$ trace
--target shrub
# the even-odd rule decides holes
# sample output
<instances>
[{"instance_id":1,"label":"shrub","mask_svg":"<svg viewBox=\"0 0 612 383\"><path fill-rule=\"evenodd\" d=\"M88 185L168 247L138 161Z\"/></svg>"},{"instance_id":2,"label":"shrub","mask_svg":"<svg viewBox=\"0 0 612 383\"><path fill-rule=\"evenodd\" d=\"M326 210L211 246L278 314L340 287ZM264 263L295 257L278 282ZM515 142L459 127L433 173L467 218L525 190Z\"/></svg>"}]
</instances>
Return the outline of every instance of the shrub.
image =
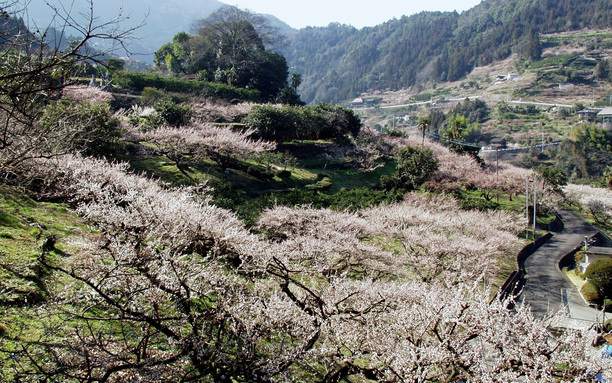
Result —
<instances>
[{"instance_id":1,"label":"shrub","mask_svg":"<svg viewBox=\"0 0 612 383\"><path fill-rule=\"evenodd\" d=\"M589 265L584 275L590 283L594 285L602 296L612 297L612 258L605 258L596 260Z\"/></svg>"},{"instance_id":2,"label":"shrub","mask_svg":"<svg viewBox=\"0 0 612 383\"><path fill-rule=\"evenodd\" d=\"M310 140L340 138L349 135L356 136L361 128L361 121L351 110L322 103L313 106L298 106L286 105L282 106L264 105L254 107L244 121L247 127L254 129L259 138L275 141L288 141L296 139Z\"/></svg>"},{"instance_id":3,"label":"shrub","mask_svg":"<svg viewBox=\"0 0 612 383\"><path fill-rule=\"evenodd\" d=\"M323 191L328 189L332 186L332 182L330 178L329 177L325 177L313 184L306 185L305 188L309 190L318 191Z\"/></svg>"},{"instance_id":4,"label":"shrub","mask_svg":"<svg viewBox=\"0 0 612 383\"><path fill-rule=\"evenodd\" d=\"M181 105L173 102L169 100L161 100L155 104L154 108L158 114L158 115L161 120L160 122L169 126L175 127L177 128L186 125L190 122L192 113L191 107L187 105Z\"/></svg>"},{"instance_id":5,"label":"shrub","mask_svg":"<svg viewBox=\"0 0 612 383\"><path fill-rule=\"evenodd\" d=\"M579 269L580 263L584 261L585 259L585 253L582 251L577 251L574 256L575 264L577 272L579 271Z\"/></svg>"},{"instance_id":6,"label":"shrub","mask_svg":"<svg viewBox=\"0 0 612 383\"><path fill-rule=\"evenodd\" d=\"M74 102L67 99L62 99L58 102L48 104L38 122L39 126L49 132L55 131L62 126L66 126L73 130L70 143L74 149L82 151L88 155L103 155L113 150L121 135L118 119L113 116L113 112L108 103Z\"/></svg>"},{"instance_id":7,"label":"shrub","mask_svg":"<svg viewBox=\"0 0 612 383\"><path fill-rule=\"evenodd\" d=\"M438 170L439 162L431 149L423 147L418 147L406 146L400 150L398 158L398 181L401 186L411 189L416 189L427 180Z\"/></svg>"},{"instance_id":8,"label":"shrub","mask_svg":"<svg viewBox=\"0 0 612 383\"><path fill-rule=\"evenodd\" d=\"M589 282L588 282L583 285L583 286L580 291L586 301L590 303L599 301L599 294L598 290L596 286Z\"/></svg>"},{"instance_id":9,"label":"shrub","mask_svg":"<svg viewBox=\"0 0 612 383\"><path fill-rule=\"evenodd\" d=\"M150 87L145 87L142 92L141 95L141 99L143 104L148 105L153 105L164 98L164 92L156 88Z\"/></svg>"},{"instance_id":10,"label":"shrub","mask_svg":"<svg viewBox=\"0 0 612 383\"><path fill-rule=\"evenodd\" d=\"M392 175L387 175L385 174L380 177L379 183L381 188L385 190L391 190L396 188L397 184L397 177Z\"/></svg>"}]
</instances>

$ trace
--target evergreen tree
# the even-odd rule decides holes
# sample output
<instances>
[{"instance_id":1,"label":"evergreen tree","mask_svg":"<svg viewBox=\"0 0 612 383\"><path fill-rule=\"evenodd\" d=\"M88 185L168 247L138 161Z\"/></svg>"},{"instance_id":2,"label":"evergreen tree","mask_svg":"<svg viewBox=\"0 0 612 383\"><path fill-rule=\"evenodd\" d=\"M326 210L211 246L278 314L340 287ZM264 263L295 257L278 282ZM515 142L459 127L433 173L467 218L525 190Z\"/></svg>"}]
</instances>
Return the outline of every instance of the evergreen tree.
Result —
<instances>
[{"instance_id":1,"label":"evergreen tree","mask_svg":"<svg viewBox=\"0 0 612 383\"><path fill-rule=\"evenodd\" d=\"M608 62L607 60L601 60L599 61L598 61L597 65L594 70L594 74L593 74L596 79L603 80L608 80L610 77L610 72Z\"/></svg>"},{"instance_id":2,"label":"evergreen tree","mask_svg":"<svg viewBox=\"0 0 612 383\"><path fill-rule=\"evenodd\" d=\"M541 59L542 51L542 47L540 41L538 32L533 28L529 33L528 39L527 52L527 56L533 61L537 61Z\"/></svg>"}]
</instances>

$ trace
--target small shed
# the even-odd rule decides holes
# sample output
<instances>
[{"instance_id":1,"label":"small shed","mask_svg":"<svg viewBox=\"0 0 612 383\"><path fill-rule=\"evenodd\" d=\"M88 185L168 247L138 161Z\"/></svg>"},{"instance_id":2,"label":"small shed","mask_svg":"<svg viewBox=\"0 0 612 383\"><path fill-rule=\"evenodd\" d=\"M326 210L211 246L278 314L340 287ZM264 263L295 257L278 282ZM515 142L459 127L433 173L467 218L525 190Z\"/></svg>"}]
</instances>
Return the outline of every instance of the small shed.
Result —
<instances>
[{"instance_id":1,"label":"small shed","mask_svg":"<svg viewBox=\"0 0 612 383\"><path fill-rule=\"evenodd\" d=\"M511 72L506 75L506 80L509 81L515 81L519 79L519 77L518 73L512 72Z\"/></svg>"},{"instance_id":2,"label":"small shed","mask_svg":"<svg viewBox=\"0 0 612 383\"><path fill-rule=\"evenodd\" d=\"M491 144L490 146L494 148L502 149L507 147L507 143L505 139L501 138L494 138L491 140Z\"/></svg>"}]
</instances>

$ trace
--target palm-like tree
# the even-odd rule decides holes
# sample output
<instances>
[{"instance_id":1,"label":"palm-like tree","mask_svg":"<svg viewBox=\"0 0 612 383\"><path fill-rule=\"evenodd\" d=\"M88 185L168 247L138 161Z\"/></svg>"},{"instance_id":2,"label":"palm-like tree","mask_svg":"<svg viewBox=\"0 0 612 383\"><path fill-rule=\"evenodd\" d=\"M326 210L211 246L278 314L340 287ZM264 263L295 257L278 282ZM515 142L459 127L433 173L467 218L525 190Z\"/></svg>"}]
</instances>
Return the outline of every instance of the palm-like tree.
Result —
<instances>
[{"instance_id":1,"label":"palm-like tree","mask_svg":"<svg viewBox=\"0 0 612 383\"><path fill-rule=\"evenodd\" d=\"M423 117L419 119L418 126L422 133L422 146L424 146L424 141L425 131L429 129L430 123L430 118L428 117Z\"/></svg>"},{"instance_id":2,"label":"palm-like tree","mask_svg":"<svg viewBox=\"0 0 612 383\"><path fill-rule=\"evenodd\" d=\"M297 93L297 88L301 85L302 81L301 74L297 73L293 73L291 77L291 86Z\"/></svg>"}]
</instances>

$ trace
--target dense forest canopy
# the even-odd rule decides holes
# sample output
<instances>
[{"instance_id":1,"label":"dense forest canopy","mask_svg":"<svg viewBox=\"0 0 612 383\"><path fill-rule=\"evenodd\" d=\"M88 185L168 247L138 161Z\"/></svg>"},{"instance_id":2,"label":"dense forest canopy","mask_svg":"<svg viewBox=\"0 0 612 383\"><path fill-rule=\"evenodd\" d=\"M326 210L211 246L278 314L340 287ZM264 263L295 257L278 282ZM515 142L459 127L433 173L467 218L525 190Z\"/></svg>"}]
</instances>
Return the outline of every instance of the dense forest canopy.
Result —
<instances>
[{"instance_id":1,"label":"dense forest canopy","mask_svg":"<svg viewBox=\"0 0 612 383\"><path fill-rule=\"evenodd\" d=\"M609 0L522 0L518 1L498 0L487 0L470 10L459 14L455 12L425 12L392 20L378 26L359 30L350 26L335 24L320 28L305 28L290 36L287 48L282 52L287 59L290 70L303 74L302 98L307 102L319 101L338 102L349 99L365 91L390 89L395 90L432 80L439 81L455 81L466 75L475 67L508 57L511 53L518 53L528 58L538 58L537 38L539 34L591 28L605 28L612 25L612 8Z\"/></svg>"},{"instance_id":2,"label":"dense forest canopy","mask_svg":"<svg viewBox=\"0 0 612 383\"><path fill-rule=\"evenodd\" d=\"M255 89L260 92L263 100L272 101L281 93L290 98L294 90L288 86L288 67L284 57L269 49L282 38L275 28L271 27L264 17L226 5L203 19L196 21L193 26L195 33L192 35L182 32L175 35L172 42L165 44L156 51L154 60L157 68L177 75L196 75L198 80L203 81L221 83L241 88Z\"/></svg>"}]
</instances>

